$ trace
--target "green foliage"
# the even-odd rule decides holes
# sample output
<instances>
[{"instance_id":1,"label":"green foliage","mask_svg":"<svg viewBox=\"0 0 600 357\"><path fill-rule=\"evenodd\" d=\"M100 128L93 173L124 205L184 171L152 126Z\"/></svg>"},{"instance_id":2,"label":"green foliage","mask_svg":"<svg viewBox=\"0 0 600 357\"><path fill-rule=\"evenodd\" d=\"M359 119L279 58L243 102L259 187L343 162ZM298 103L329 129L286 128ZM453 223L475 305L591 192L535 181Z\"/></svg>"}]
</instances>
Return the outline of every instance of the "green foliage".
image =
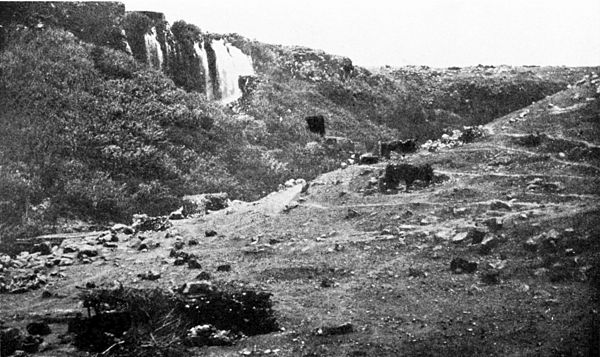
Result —
<instances>
[{"instance_id":1,"label":"green foliage","mask_svg":"<svg viewBox=\"0 0 600 357\"><path fill-rule=\"evenodd\" d=\"M225 117L222 109L199 95L181 90L161 74L144 68L123 54L107 48L80 44L70 33L51 29L38 32L23 31L15 35L0 56L0 172L2 179L0 190L0 209L9 213L0 223L27 224L29 209L43 200L49 200L51 204L40 221L49 224L58 217L75 217L102 221L115 220L128 221L131 214L141 212L153 215L165 214L181 205L181 196L191 190L184 187L187 173L196 167L197 157L204 156L210 158L226 138L215 125ZM224 177L232 177L225 170Z\"/></svg>"},{"instance_id":2,"label":"green foliage","mask_svg":"<svg viewBox=\"0 0 600 357\"><path fill-rule=\"evenodd\" d=\"M184 21L176 21L171 27L171 32L173 36L174 51L169 56L169 66L168 71L169 75L177 85L189 91L196 91L204 93L206 86L204 69L201 64L196 50L201 49L203 38L200 29L194 25L185 23Z\"/></svg>"},{"instance_id":3,"label":"green foliage","mask_svg":"<svg viewBox=\"0 0 600 357\"><path fill-rule=\"evenodd\" d=\"M131 12L126 14L123 20L123 27L127 36L134 58L142 63L146 63L146 49L144 39L144 34L149 33L152 27L152 20L145 15L139 12Z\"/></svg>"},{"instance_id":4,"label":"green foliage","mask_svg":"<svg viewBox=\"0 0 600 357\"><path fill-rule=\"evenodd\" d=\"M130 56L124 53L113 50L112 49L100 46L94 46L91 51L91 56L93 60L95 68L108 79L129 79L133 77L133 73L140 70L140 65Z\"/></svg>"}]
</instances>

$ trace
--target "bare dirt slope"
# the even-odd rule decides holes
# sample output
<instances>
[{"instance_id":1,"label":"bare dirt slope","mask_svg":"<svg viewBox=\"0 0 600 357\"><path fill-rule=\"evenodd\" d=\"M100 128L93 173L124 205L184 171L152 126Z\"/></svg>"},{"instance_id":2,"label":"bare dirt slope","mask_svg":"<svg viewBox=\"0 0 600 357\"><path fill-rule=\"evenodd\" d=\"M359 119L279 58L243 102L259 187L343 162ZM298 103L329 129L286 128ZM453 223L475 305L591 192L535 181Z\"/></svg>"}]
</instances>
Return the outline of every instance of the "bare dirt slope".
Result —
<instances>
[{"instance_id":1,"label":"bare dirt slope","mask_svg":"<svg viewBox=\"0 0 600 357\"><path fill-rule=\"evenodd\" d=\"M55 316L79 308L76 293L87 283L110 286L115 280L127 286L173 288L194 279L201 270L209 273L214 284L226 283L272 292L281 332L245 338L230 347L202 347L189 352L198 355L227 356L272 354L282 356L376 356L419 355L584 356L598 354L598 302L594 284L598 284L600 252L600 183L600 107L597 94L598 80L589 80L486 125L487 136L465 146L433 152L422 151L404 158L392 156L392 161L405 161L416 164L431 163L439 179L434 184L392 193L372 192L372 181L387 164L354 165L322 175L311 183L307 193L300 193L301 184L283 190L255 203L234 205L226 210L200 217L176 221L170 231L148 233L145 242L159 242L158 248L138 251L135 237L122 239L116 248L102 248L102 260L56 268L61 272L50 280L47 289L60 296L42 300L40 290L16 295L0 295L0 319L9 324L24 324L37 315ZM184 250L198 255L202 270L174 265L168 251L178 239L187 242ZM328 337L314 332L319 328L350 322L353 332ZM55 342L44 355L79 355L72 347ZM477 264L474 272L451 270L451 263L456 257ZM156 281L141 280L137 275L150 270L162 273ZM55 335L65 331L64 323L54 318ZM217 271L218 265L231 264L231 271ZM217 235L206 237L207 230L217 231ZM191 238L199 244L186 245Z\"/></svg>"}]
</instances>

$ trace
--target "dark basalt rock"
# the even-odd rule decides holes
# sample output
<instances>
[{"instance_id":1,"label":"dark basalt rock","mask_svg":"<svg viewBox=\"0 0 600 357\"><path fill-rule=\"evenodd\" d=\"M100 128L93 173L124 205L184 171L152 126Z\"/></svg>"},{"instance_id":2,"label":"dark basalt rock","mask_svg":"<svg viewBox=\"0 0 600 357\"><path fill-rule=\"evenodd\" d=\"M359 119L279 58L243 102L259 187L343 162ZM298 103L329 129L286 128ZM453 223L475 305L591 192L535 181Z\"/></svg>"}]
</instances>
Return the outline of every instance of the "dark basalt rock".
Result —
<instances>
[{"instance_id":1,"label":"dark basalt rock","mask_svg":"<svg viewBox=\"0 0 600 357\"><path fill-rule=\"evenodd\" d=\"M29 334L32 335L38 335L43 336L48 335L52 332L48 324L44 322L33 322L28 324L26 328Z\"/></svg>"},{"instance_id":2,"label":"dark basalt rock","mask_svg":"<svg viewBox=\"0 0 600 357\"><path fill-rule=\"evenodd\" d=\"M477 263L473 262L469 262L469 261L462 258L454 258L451 262L450 267L450 269L453 273L457 274L464 273L474 273L477 269Z\"/></svg>"}]
</instances>

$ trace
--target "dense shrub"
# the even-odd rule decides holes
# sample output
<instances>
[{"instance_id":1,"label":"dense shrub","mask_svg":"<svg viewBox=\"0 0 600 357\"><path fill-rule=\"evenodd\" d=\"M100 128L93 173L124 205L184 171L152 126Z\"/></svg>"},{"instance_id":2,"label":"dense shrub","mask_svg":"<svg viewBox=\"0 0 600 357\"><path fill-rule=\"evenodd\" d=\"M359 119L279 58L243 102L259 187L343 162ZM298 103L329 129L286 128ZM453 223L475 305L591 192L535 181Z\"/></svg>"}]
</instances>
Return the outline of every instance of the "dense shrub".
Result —
<instances>
[{"instance_id":1,"label":"dense shrub","mask_svg":"<svg viewBox=\"0 0 600 357\"><path fill-rule=\"evenodd\" d=\"M0 192L0 209L11 214L2 215L3 223L26 223L29 209L43 200L50 200L52 208L41 221L51 221L63 215L96 220L128 220L132 213L164 214L181 204L179 197L190 190L185 188L185 174L189 172L200 155L212 157L226 135L216 134L215 122L223 121L223 110L200 95L184 92L161 74L144 68L122 53L107 48L82 44L71 34L63 31L49 29L35 32L26 30L13 34L8 46L0 55L0 173L2 177Z\"/></svg>"}]
</instances>

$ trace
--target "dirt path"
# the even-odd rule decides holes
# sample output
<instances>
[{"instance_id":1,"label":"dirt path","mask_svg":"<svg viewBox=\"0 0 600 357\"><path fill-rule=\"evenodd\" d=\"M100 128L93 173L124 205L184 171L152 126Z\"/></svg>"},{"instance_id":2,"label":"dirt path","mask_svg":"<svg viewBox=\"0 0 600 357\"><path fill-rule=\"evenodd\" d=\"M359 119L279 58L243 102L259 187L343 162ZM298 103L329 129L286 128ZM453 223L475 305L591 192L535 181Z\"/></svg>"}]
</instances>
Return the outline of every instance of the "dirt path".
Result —
<instances>
[{"instance_id":1,"label":"dirt path","mask_svg":"<svg viewBox=\"0 0 600 357\"><path fill-rule=\"evenodd\" d=\"M584 140L572 138L567 138L563 136L555 136L544 134L548 138L552 140L558 140L565 141L582 145L588 148L596 149L600 149L600 145L592 143ZM504 133L497 133L496 136L516 138L524 138L529 136L530 134L505 133Z\"/></svg>"},{"instance_id":2,"label":"dirt path","mask_svg":"<svg viewBox=\"0 0 600 357\"><path fill-rule=\"evenodd\" d=\"M500 177L523 178L558 178L577 179L590 180L590 176L568 175L554 175L535 173L519 174L515 174L495 172L486 172L482 173L472 172L439 170L435 170L436 173L438 173L450 176L458 176L481 177L491 176L494 177Z\"/></svg>"},{"instance_id":3,"label":"dirt path","mask_svg":"<svg viewBox=\"0 0 600 357\"><path fill-rule=\"evenodd\" d=\"M546 153L543 154L523 149L509 147L501 145L495 145L488 144L484 145L481 145L477 147L465 148L465 147L454 149L454 152L481 152L481 149L492 149L513 152L530 156L536 156L538 157L543 156L548 159L561 164L571 166L577 166L581 167L590 168L600 172L600 167L593 165L585 163L575 162L563 160L557 158Z\"/></svg>"}]
</instances>

